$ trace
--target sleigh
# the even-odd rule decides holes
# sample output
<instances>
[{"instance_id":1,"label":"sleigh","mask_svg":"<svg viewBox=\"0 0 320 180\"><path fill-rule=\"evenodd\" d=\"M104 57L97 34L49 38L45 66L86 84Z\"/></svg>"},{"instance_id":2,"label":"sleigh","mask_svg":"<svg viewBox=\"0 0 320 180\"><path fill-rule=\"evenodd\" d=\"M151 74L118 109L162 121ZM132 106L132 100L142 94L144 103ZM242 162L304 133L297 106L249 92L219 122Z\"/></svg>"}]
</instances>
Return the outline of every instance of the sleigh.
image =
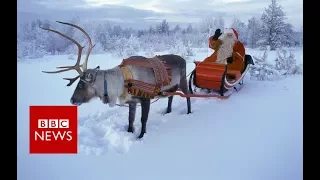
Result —
<instances>
[{"instance_id":1,"label":"sleigh","mask_svg":"<svg viewBox=\"0 0 320 180\"><path fill-rule=\"evenodd\" d=\"M209 97L228 98L233 92L241 89L243 85L243 79L245 75L249 69L250 65L254 65L253 58L249 55L245 55L245 67L242 72L234 70L228 70L228 65L220 64L212 62L206 62L196 61L194 62L196 66L194 70L191 73L189 80L189 90L192 95L193 93L195 97Z\"/></svg>"}]
</instances>

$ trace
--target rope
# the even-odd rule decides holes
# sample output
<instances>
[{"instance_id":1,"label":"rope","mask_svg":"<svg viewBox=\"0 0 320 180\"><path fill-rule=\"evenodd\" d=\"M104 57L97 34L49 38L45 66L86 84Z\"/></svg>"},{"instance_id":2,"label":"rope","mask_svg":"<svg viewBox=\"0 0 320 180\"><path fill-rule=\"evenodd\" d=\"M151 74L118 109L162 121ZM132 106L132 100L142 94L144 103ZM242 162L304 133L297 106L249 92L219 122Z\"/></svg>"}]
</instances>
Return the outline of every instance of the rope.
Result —
<instances>
[{"instance_id":1,"label":"rope","mask_svg":"<svg viewBox=\"0 0 320 180\"><path fill-rule=\"evenodd\" d=\"M189 77L193 71L192 71L189 73L188 74L186 77Z\"/></svg>"}]
</instances>

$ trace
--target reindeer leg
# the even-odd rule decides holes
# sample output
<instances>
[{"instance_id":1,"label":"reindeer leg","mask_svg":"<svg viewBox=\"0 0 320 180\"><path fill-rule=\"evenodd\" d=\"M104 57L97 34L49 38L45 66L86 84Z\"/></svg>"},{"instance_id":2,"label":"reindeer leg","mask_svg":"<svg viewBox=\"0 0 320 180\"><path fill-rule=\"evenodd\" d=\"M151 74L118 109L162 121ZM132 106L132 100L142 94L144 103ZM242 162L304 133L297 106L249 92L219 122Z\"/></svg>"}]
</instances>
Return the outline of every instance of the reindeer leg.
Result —
<instances>
[{"instance_id":1,"label":"reindeer leg","mask_svg":"<svg viewBox=\"0 0 320 180\"><path fill-rule=\"evenodd\" d=\"M127 132L131 132L132 133L134 132L134 128L133 124L135 120L136 108L136 103L129 103L129 119L128 117L129 121L129 124Z\"/></svg>"},{"instance_id":2,"label":"reindeer leg","mask_svg":"<svg viewBox=\"0 0 320 180\"><path fill-rule=\"evenodd\" d=\"M148 118L150 107L150 99L145 98L141 98L141 111L142 109L141 118L141 122L142 126L141 128L141 132L139 136L139 138L142 138L146 132L146 126Z\"/></svg>"},{"instance_id":3,"label":"reindeer leg","mask_svg":"<svg viewBox=\"0 0 320 180\"><path fill-rule=\"evenodd\" d=\"M184 94L190 94L189 91L188 87L187 80L188 79L185 78L181 79L180 84L180 88ZM185 98L187 99L187 114L191 113L191 104L190 97Z\"/></svg>"},{"instance_id":4,"label":"reindeer leg","mask_svg":"<svg viewBox=\"0 0 320 180\"><path fill-rule=\"evenodd\" d=\"M171 97L168 97L168 102L167 109L166 113L171 113L172 109L172 106L173 96L169 96Z\"/></svg>"},{"instance_id":5,"label":"reindeer leg","mask_svg":"<svg viewBox=\"0 0 320 180\"><path fill-rule=\"evenodd\" d=\"M165 114L167 113L171 113L172 109L172 106L173 96L169 96L168 99L168 101L167 110ZM171 88L172 89L167 90L167 92L173 92L177 91L178 87L178 85L176 85Z\"/></svg>"}]
</instances>

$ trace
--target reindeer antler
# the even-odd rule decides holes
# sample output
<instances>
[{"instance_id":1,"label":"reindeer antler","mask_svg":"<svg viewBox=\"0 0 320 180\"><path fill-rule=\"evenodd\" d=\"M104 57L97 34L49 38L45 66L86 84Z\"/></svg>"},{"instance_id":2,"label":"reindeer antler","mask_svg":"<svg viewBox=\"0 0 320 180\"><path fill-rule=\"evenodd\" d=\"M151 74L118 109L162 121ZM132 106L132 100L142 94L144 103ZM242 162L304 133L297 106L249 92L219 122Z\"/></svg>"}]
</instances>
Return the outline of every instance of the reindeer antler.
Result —
<instances>
[{"instance_id":1,"label":"reindeer antler","mask_svg":"<svg viewBox=\"0 0 320 180\"><path fill-rule=\"evenodd\" d=\"M58 73L67 71L71 70L75 70L80 74L74 78L63 78L63 79L71 81L66 85L68 86L72 85L79 77L83 75L83 74L87 69L88 58L94 45L92 47L92 44L90 36L80 27L76 25L69 23L57 21L56 22L63 24L69 25L78 29L85 34L88 39L89 43L89 45L85 59L85 60L80 66L82 51L84 47L79 44L78 42L71 38L55 30L54 30L47 28L39 27L42 29L50 31L56 33L69 40L76 44L78 48L78 56L76 64L73 66L66 66L56 67L59 68L64 68L64 69L56 71L43 71L41 72L48 73ZM82 71L81 69L82 67Z\"/></svg>"}]
</instances>

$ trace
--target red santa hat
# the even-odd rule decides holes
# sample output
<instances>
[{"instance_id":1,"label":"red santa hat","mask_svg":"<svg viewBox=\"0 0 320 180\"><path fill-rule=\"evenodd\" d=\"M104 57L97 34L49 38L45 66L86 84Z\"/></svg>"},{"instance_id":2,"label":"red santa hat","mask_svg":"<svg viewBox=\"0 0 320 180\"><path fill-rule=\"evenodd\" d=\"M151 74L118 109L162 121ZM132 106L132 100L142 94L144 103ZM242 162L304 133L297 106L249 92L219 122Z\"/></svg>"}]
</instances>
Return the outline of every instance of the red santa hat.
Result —
<instances>
[{"instance_id":1,"label":"red santa hat","mask_svg":"<svg viewBox=\"0 0 320 180\"><path fill-rule=\"evenodd\" d=\"M236 38L237 39L238 39L238 35L237 31L233 28L226 28L224 32L225 34L229 33L233 34Z\"/></svg>"}]
</instances>

